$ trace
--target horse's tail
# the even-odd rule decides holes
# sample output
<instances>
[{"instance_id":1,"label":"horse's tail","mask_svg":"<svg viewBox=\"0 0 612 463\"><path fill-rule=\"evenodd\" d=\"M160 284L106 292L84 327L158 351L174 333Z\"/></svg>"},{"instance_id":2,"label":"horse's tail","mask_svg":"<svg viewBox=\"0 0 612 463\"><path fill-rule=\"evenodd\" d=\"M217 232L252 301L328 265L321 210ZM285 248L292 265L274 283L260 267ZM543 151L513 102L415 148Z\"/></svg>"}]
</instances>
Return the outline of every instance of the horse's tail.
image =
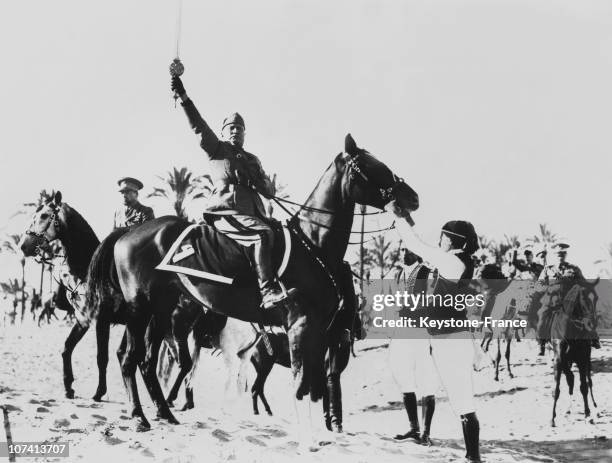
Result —
<instances>
[{"instance_id":1,"label":"horse's tail","mask_svg":"<svg viewBox=\"0 0 612 463\"><path fill-rule=\"evenodd\" d=\"M116 243L128 230L127 228L119 228L110 233L100 244L96 249L94 253L88 268L86 295L86 310L90 311L90 319L95 319L98 315L98 311L101 304L110 296L120 291L114 259L114 247Z\"/></svg>"}]
</instances>

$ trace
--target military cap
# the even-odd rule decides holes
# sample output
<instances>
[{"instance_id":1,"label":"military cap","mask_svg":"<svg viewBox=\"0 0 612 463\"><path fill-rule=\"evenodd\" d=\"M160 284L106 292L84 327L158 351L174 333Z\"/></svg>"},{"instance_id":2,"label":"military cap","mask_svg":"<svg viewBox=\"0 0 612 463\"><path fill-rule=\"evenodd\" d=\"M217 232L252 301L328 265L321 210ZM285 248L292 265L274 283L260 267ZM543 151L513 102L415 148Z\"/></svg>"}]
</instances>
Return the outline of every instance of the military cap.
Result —
<instances>
[{"instance_id":1,"label":"military cap","mask_svg":"<svg viewBox=\"0 0 612 463\"><path fill-rule=\"evenodd\" d=\"M129 177L125 177L118 180L119 192L128 191L128 190L135 191L140 191L143 187L143 183L135 178Z\"/></svg>"},{"instance_id":2,"label":"military cap","mask_svg":"<svg viewBox=\"0 0 612 463\"><path fill-rule=\"evenodd\" d=\"M568 244L560 242L561 243L555 243L552 248L558 251L561 250L566 250L570 247Z\"/></svg>"},{"instance_id":3,"label":"military cap","mask_svg":"<svg viewBox=\"0 0 612 463\"><path fill-rule=\"evenodd\" d=\"M223 123L222 130L228 125L229 125L233 124L242 126L243 129L245 129L245 125L243 117L238 113L236 112L237 113L233 113L224 119Z\"/></svg>"}]
</instances>

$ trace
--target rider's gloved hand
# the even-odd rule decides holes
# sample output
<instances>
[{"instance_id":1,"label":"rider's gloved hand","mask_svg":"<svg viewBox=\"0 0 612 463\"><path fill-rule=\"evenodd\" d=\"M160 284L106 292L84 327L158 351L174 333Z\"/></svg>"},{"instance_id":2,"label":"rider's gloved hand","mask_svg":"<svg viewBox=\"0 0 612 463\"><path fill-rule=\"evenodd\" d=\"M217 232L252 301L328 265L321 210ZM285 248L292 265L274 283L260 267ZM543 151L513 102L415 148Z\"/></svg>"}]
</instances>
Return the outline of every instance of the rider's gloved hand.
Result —
<instances>
[{"instance_id":1,"label":"rider's gloved hand","mask_svg":"<svg viewBox=\"0 0 612 463\"><path fill-rule=\"evenodd\" d=\"M171 88L178 96L182 98L186 95L186 92L180 77L176 76L173 76L171 82Z\"/></svg>"}]
</instances>

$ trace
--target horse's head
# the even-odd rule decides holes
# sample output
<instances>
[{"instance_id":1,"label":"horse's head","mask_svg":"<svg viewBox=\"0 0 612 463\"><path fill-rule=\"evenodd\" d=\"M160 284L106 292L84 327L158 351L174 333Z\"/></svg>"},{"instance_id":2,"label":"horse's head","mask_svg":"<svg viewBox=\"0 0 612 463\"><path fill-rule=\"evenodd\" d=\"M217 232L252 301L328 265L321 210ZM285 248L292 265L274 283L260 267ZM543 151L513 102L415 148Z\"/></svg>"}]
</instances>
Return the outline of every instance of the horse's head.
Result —
<instances>
[{"instance_id":1,"label":"horse's head","mask_svg":"<svg viewBox=\"0 0 612 463\"><path fill-rule=\"evenodd\" d=\"M344 194L359 204L366 205L381 209L393 199L401 210L407 214L418 209L419 205L418 194L399 177L392 172L387 166L364 149L358 148L352 136L348 134L345 139L345 151L342 156L345 163L345 178L343 184Z\"/></svg>"},{"instance_id":2,"label":"horse's head","mask_svg":"<svg viewBox=\"0 0 612 463\"><path fill-rule=\"evenodd\" d=\"M62 197L61 192L57 192L54 196L45 203L38 207L33 216L30 225L23 235L19 243L20 248L26 257L30 257L39 254L42 249L48 248L50 243L59 238L60 228L60 219L59 217L62 204Z\"/></svg>"}]
</instances>

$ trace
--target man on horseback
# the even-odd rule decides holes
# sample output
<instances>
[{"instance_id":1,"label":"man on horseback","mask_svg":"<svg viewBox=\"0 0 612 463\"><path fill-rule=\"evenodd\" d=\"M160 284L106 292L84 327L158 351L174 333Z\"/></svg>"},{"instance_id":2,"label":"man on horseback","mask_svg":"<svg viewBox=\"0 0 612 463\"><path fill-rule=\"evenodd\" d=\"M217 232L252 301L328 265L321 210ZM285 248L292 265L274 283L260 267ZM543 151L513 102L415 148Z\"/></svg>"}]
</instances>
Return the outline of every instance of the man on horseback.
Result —
<instances>
[{"instance_id":1,"label":"man on horseback","mask_svg":"<svg viewBox=\"0 0 612 463\"><path fill-rule=\"evenodd\" d=\"M222 132L223 140L220 140L203 119L192 101L187 95L181 79L173 75L171 88L180 98L189 122L195 133L201 136L200 146L206 153L210 161L210 171L214 187L210 203L206 212L231 218L238 228L258 233L259 240L255 242L251 255L260 283L263 309L268 309L282 303L293 290L289 290L288 294L283 293L276 282L271 256L274 236L273 230L264 219L266 217L263 203L258 193L272 197L275 193L274 185L263 169L258 157L244 150L245 126L244 120L240 114L234 112L223 121Z\"/></svg>"},{"instance_id":2,"label":"man on horseback","mask_svg":"<svg viewBox=\"0 0 612 463\"><path fill-rule=\"evenodd\" d=\"M152 208L142 205L138 200L138 192L144 187L141 181L131 177L125 177L118 180L119 190L123 197L123 206L114 213L114 229L121 228L137 225L154 218L154 213Z\"/></svg>"},{"instance_id":3,"label":"man on horseback","mask_svg":"<svg viewBox=\"0 0 612 463\"><path fill-rule=\"evenodd\" d=\"M545 267L540 275L539 280L549 285L547 303L543 303L538 312L538 319L537 330L540 340L540 355L544 355L545 344L548 337L547 329L549 317L557 310L561 308L565 297L573 286L577 284L585 288L589 288L591 286L585 278L579 267L566 261L568 244L563 243L558 243L553 246L556 251L558 259L557 263ZM590 336L592 340L592 346L595 348L600 348L599 337L596 330L596 313L589 314L592 321L590 324Z\"/></svg>"}]
</instances>

